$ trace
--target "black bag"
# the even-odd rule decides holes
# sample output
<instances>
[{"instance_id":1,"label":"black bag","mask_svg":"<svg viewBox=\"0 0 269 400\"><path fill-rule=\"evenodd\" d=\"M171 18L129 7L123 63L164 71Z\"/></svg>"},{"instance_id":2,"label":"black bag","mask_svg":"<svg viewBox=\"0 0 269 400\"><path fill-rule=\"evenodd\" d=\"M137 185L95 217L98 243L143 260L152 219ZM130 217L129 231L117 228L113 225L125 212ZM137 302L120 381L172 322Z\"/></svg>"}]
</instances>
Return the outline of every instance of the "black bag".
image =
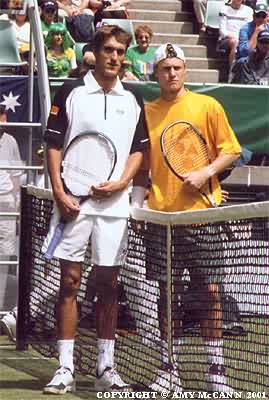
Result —
<instances>
[{"instance_id":1,"label":"black bag","mask_svg":"<svg viewBox=\"0 0 269 400\"><path fill-rule=\"evenodd\" d=\"M90 42L93 36L94 32L94 16L93 16L86 14L82 14L76 16L68 17L65 19L67 27L71 35L75 41L76 42Z\"/></svg>"}]
</instances>

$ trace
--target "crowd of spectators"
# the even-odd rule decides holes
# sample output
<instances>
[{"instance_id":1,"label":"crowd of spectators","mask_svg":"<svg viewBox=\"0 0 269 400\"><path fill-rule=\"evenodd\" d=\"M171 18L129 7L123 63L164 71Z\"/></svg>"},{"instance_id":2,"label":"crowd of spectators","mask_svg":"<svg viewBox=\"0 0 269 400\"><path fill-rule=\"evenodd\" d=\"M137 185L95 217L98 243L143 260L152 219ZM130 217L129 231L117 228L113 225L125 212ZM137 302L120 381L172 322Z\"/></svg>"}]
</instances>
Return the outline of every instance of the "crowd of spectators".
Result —
<instances>
[{"instance_id":1,"label":"crowd of spectators","mask_svg":"<svg viewBox=\"0 0 269 400\"><path fill-rule=\"evenodd\" d=\"M216 47L217 51L227 55L229 67L229 82L233 83L252 84L268 84L269 80L267 37L267 32L269 32L269 2L266 0L229 0L223 3L219 13L219 20L218 39ZM200 34L207 30L206 23L207 8L208 0L193 0L193 7L199 27Z\"/></svg>"},{"instance_id":2,"label":"crowd of spectators","mask_svg":"<svg viewBox=\"0 0 269 400\"><path fill-rule=\"evenodd\" d=\"M128 12L127 7L131 0L39 0L40 17L42 30L44 37L49 77L65 77L74 75L72 70L76 68L77 64L82 62L91 66L94 65L95 60L91 49L90 38L94 31L103 24L103 19L112 18L128 19ZM256 51L258 34L263 31L269 31L269 0L227 0L220 9L217 51L227 55L230 73L229 78L233 83L239 79L233 79L233 72L236 64L245 64L245 59L255 52L256 56L250 56L256 60L259 51ZM153 32L149 25L139 25L135 31L135 39L137 44L130 46L126 55L125 72L123 79L145 81L153 79L153 60L155 52L155 47L151 45ZM10 16L15 26L19 50L22 60L27 61L29 52L30 25L26 15ZM207 29L205 25L208 0L193 0L193 8L199 28L199 32L204 34ZM82 51L83 56L78 56L76 42L87 43Z\"/></svg>"},{"instance_id":3,"label":"crowd of spectators","mask_svg":"<svg viewBox=\"0 0 269 400\"><path fill-rule=\"evenodd\" d=\"M41 27L44 37L49 76L56 77L67 77L77 65L76 60L75 48L76 42L89 42L94 30L100 26L103 18L117 18L124 19L128 18L127 7L130 0L39 0L38 2L40 15ZM30 43L30 24L27 16L22 10L20 14L10 15L4 14L0 15L0 19L10 19L14 25L17 39L19 53L23 61L28 61L29 57ZM16 71L22 74L28 73L28 70L22 67ZM79 31L74 33L74 29Z\"/></svg>"}]
</instances>

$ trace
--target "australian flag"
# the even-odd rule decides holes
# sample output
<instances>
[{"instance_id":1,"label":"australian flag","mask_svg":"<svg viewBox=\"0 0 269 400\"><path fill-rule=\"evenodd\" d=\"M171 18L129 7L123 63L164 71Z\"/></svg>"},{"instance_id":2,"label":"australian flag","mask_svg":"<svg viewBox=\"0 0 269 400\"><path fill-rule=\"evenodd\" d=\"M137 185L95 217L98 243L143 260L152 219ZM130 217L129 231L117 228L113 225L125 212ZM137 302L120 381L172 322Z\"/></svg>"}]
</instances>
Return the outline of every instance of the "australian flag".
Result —
<instances>
[{"instance_id":1,"label":"australian flag","mask_svg":"<svg viewBox=\"0 0 269 400\"><path fill-rule=\"evenodd\" d=\"M28 118L28 76L0 76L0 104L5 105L8 117L8 122L30 122ZM34 90L33 113L33 122L39 122L40 118L40 111L38 93L38 83L36 77L34 80Z\"/></svg>"},{"instance_id":2,"label":"australian flag","mask_svg":"<svg viewBox=\"0 0 269 400\"><path fill-rule=\"evenodd\" d=\"M8 122L29 122L28 111L28 76L2 76L0 78L0 104L5 106L7 112ZM19 146L21 156L24 161L28 160L29 144L29 128L15 127L10 126L5 128L5 131L13 136L16 140ZM32 122L40 122L40 114L38 90L38 82L35 77L34 82L33 116ZM32 130L31 132L33 155L38 147L39 148L42 141L42 130L38 127Z\"/></svg>"}]
</instances>

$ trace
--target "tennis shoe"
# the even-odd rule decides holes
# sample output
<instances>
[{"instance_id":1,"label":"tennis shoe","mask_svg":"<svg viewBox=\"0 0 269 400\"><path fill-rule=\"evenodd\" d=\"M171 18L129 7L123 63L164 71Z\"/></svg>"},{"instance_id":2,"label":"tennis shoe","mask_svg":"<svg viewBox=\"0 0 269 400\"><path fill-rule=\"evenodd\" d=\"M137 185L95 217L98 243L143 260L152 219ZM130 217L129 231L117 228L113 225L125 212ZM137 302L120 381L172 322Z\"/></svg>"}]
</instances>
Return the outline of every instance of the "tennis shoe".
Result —
<instances>
[{"instance_id":1,"label":"tennis shoe","mask_svg":"<svg viewBox=\"0 0 269 400\"><path fill-rule=\"evenodd\" d=\"M16 342L16 316L15 312L12 311L8 313L0 320L0 327L3 332L14 342Z\"/></svg>"},{"instance_id":2,"label":"tennis shoe","mask_svg":"<svg viewBox=\"0 0 269 400\"><path fill-rule=\"evenodd\" d=\"M234 391L231 387L227 385L227 379L224 375L212 374L208 373L210 374L206 374L205 378L206 382L206 388L208 392L216 392L233 393Z\"/></svg>"},{"instance_id":3,"label":"tennis shoe","mask_svg":"<svg viewBox=\"0 0 269 400\"><path fill-rule=\"evenodd\" d=\"M168 392L182 392L182 387L180 378L176 367L173 367L175 368L163 370L165 369L158 369L156 379L149 387L152 391L158 392L160 393L165 391Z\"/></svg>"},{"instance_id":4,"label":"tennis shoe","mask_svg":"<svg viewBox=\"0 0 269 400\"><path fill-rule=\"evenodd\" d=\"M69 368L61 366L56 371L51 381L44 387L43 392L43 393L48 394L64 394L68 392L75 392L76 388L74 375L73 374Z\"/></svg>"},{"instance_id":5,"label":"tennis shoe","mask_svg":"<svg viewBox=\"0 0 269 400\"><path fill-rule=\"evenodd\" d=\"M115 368L107 367L100 376L97 375L95 382L95 390L98 391L106 391L110 392L117 391L130 391L131 388L129 384L125 383L117 372Z\"/></svg>"}]
</instances>

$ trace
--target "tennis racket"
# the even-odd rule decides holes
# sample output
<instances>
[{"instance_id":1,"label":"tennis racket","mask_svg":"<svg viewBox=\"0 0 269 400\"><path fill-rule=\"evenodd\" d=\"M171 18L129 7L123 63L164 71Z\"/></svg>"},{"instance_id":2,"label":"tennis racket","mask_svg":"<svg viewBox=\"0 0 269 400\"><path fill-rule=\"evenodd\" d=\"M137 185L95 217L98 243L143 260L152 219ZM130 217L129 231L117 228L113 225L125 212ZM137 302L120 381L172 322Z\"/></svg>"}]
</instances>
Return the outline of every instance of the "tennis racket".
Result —
<instances>
[{"instance_id":1,"label":"tennis racket","mask_svg":"<svg viewBox=\"0 0 269 400\"><path fill-rule=\"evenodd\" d=\"M181 120L172 123L163 130L160 141L162 154L167 165L172 172L180 179L184 181L183 176L189 173L200 169L209 165L211 161L210 158L207 144L204 138L197 128L187 121ZM206 201L213 207L217 207L217 205L213 195L211 178L209 179L206 185L200 192Z\"/></svg>"},{"instance_id":2,"label":"tennis racket","mask_svg":"<svg viewBox=\"0 0 269 400\"><path fill-rule=\"evenodd\" d=\"M92 196L91 187L99 184L110 179L114 171L117 160L117 152L112 140L102 133L94 131L88 131L80 134L71 140L64 153L61 168L61 177L63 181L65 192L71 195L78 200L80 204ZM52 258L55 250L61 239L66 222L61 217L59 224L56 226L55 231L44 256L48 261Z\"/></svg>"}]
</instances>

